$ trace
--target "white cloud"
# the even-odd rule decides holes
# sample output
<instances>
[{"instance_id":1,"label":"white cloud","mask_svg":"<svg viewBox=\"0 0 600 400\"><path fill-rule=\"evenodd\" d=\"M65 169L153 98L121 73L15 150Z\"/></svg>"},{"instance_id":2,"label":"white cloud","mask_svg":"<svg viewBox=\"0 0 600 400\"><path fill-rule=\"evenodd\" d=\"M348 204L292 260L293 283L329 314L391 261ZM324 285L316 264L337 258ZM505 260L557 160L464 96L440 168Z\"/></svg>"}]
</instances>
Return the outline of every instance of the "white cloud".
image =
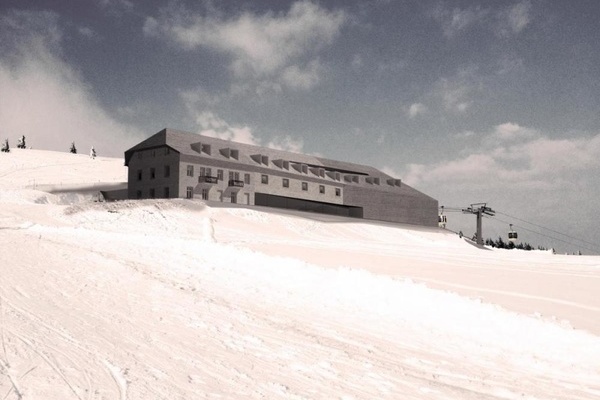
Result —
<instances>
[{"instance_id":1,"label":"white cloud","mask_svg":"<svg viewBox=\"0 0 600 400\"><path fill-rule=\"evenodd\" d=\"M202 111L196 117L196 122L199 128L199 133L203 135L253 145L259 145L259 142L248 126L232 126L212 112Z\"/></svg>"},{"instance_id":2,"label":"white cloud","mask_svg":"<svg viewBox=\"0 0 600 400\"><path fill-rule=\"evenodd\" d=\"M362 56L359 54L355 54L352 59L351 64L352 68L356 70L359 70L363 67L364 63Z\"/></svg>"},{"instance_id":3,"label":"white cloud","mask_svg":"<svg viewBox=\"0 0 600 400\"><path fill-rule=\"evenodd\" d=\"M426 113L428 109L427 108L424 104L420 103L412 103L408 109L408 114L410 118L414 118L418 116Z\"/></svg>"},{"instance_id":4,"label":"white cloud","mask_svg":"<svg viewBox=\"0 0 600 400\"><path fill-rule=\"evenodd\" d=\"M93 38L97 36L96 32L91 29L92 28L86 27L80 27L78 30L79 33L83 36L87 38Z\"/></svg>"},{"instance_id":5,"label":"white cloud","mask_svg":"<svg viewBox=\"0 0 600 400\"><path fill-rule=\"evenodd\" d=\"M243 143L252 145L263 146L275 149L290 151L299 153L303 152L303 142L286 135L274 137L270 140L263 140L255 136L252 130L249 126L238 126L230 124L216 114L210 111L194 111L193 102L188 102L187 105L189 112L194 115L199 134L211 137Z\"/></svg>"},{"instance_id":6,"label":"white cloud","mask_svg":"<svg viewBox=\"0 0 600 400\"><path fill-rule=\"evenodd\" d=\"M519 126L517 123L508 122L496 126L494 132L490 136L492 140L508 141L523 140L531 139L538 136L538 134L535 130Z\"/></svg>"},{"instance_id":7,"label":"white cloud","mask_svg":"<svg viewBox=\"0 0 600 400\"><path fill-rule=\"evenodd\" d=\"M518 34L526 28L531 19L530 14L531 4L529 0L524 0L515 4L496 10L489 8L483 8L478 5L465 8L455 8L451 9L446 7L442 4L437 6L431 14L435 20L439 23L445 36L449 38L455 37L459 34L475 27L481 27L491 29L497 35L501 37L506 37Z\"/></svg>"},{"instance_id":8,"label":"white cloud","mask_svg":"<svg viewBox=\"0 0 600 400\"><path fill-rule=\"evenodd\" d=\"M143 29L148 36L163 36L185 49L192 50L200 47L209 48L229 55L232 59L230 68L236 78L241 80L266 81L283 85L295 89L309 89L318 82L321 70L317 57L318 52L331 43L338 36L347 16L341 11L329 11L310 1L299 1L294 3L286 14L267 13L259 16L246 11L235 17L227 19L215 12L210 12L205 15L194 14L179 8L172 7L164 11L159 18L148 17Z\"/></svg>"},{"instance_id":9,"label":"white cloud","mask_svg":"<svg viewBox=\"0 0 600 400\"><path fill-rule=\"evenodd\" d=\"M496 126L493 131L483 136L480 147L463 156L454 159L432 164L410 164L403 178L408 184L419 185L445 185L449 187L457 183L467 184L473 187L489 186L509 188L518 185L525 188L560 188L569 183L575 175L584 180L596 175L593 171L600 170L600 136L565 139L552 139L531 128L522 127L514 123L507 123Z\"/></svg>"},{"instance_id":10,"label":"white cloud","mask_svg":"<svg viewBox=\"0 0 600 400\"><path fill-rule=\"evenodd\" d=\"M463 9L457 8L451 10L439 5L433 12L433 17L440 23L445 36L448 37L452 37L474 25L479 24L484 21L488 14L488 10L483 9L479 5Z\"/></svg>"},{"instance_id":11,"label":"white cloud","mask_svg":"<svg viewBox=\"0 0 600 400\"><path fill-rule=\"evenodd\" d=\"M496 32L499 36L505 37L519 33L530 23L530 15L531 3L527 0L525 0L512 6L501 12L497 15L498 21L498 26Z\"/></svg>"},{"instance_id":12,"label":"white cloud","mask_svg":"<svg viewBox=\"0 0 600 400\"><path fill-rule=\"evenodd\" d=\"M450 111L458 113L464 113L471 106L473 102L471 99L472 86L467 82L459 80L451 80L443 78L438 82L438 87L436 92L438 97L440 97L444 107Z\"/></svg>"},{"instance_id":13,"label":"white cloud","mask_svg":"<svg viewBox=\"0 0 600 400\"><path fill-rule=\"evenodd\" d=\"M318 60L313 60L303 67L300 67L296 65L292 65L285 68L282 73L281 79L284 84L290 88L305 89L309 89L317 85L323 68Z\"/></svg>"},{"instance_id":14,"label":"white cloud","mask_svg":"<svg viewBox=\"0 0 600 400\"><path fill-rule=\"evenodd\" d=\"M120 156L125 149L135 143L135 136L142 135L135 129L119 123L106 113L91 94L88 86L79 74L59 57L62 33L58 25L58 18L56 14L44 12L10 12L0 18L0 29L3 38L7 38L3 55L12 54L12 57L0 56L0 123L6 136L13 142L21 135L26 135L28 144L36 148L67 151L71 141L75 141L78 147L85 148L94 145L101 155Z\"/></svg>"},{"instance_id":15,"label":"white cloud","mask_svg":"<svg viewBox=\"0 0 600 400\"><path fill-rule=\"evenodd\" d=\"M519 69L523 67L523 59L514 55L507 54L501 57L499 61L499 67L497 73L503 75Z\"/></svg>"}]
</instances>

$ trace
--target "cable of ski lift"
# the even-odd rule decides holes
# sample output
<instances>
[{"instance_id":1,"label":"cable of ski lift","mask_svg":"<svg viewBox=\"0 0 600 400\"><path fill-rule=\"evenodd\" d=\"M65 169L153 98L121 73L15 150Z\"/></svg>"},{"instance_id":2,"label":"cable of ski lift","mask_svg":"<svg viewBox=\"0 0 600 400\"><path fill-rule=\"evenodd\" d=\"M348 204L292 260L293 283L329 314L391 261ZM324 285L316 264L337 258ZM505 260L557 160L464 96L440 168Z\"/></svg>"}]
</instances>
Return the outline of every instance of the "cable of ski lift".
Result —
<instances>
[{"instance_id":1,"label":"cable of ski lift","mask_svg":"<svg viewBox=\"0 0 600 400\"><path fill-rule=\"evenodd\" d=\"M520 218L508 215L508 214L497 211L498 214L501 214L508 217L537 227L543 229L547 230L554 233L559 234L566 237L595 247L598 246L598 243L592 243L563 233L543 226L530 222L524 220Z\"/></svg>"},{"instance_id":2,"label":"cable of ski lift","mask_svg":"<svg viewBox=\"0 0 600 400\"><path fill-rule=\"evenodd\" d=\"M587 247L579 245L581 244L566 241L562 239L547 235L543 233L526 228L522 226L517 226L513 224L512 225L518 228L519 229L527 231L544 237L564 243L586 250L593 252L600 252L600 248L594 248L594 249ZM504 223L510 224L508 221L505 221L496 217L493 218L497 220ZM484 217L486 218L490 218L491 220L491 217Z\"/></svg>"}]
</instances>

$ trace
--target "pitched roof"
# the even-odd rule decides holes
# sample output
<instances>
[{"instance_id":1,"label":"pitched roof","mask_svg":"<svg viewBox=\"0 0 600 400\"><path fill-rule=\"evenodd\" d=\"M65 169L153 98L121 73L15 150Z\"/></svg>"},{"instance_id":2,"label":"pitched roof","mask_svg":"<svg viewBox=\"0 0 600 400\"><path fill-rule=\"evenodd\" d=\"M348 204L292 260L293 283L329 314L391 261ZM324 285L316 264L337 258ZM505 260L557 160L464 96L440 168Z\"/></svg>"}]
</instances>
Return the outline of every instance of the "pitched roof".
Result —
<instances>
[{"instance_id":1,"label":"pitched roof","mask_svg":"<svg viewBox=\"0 0 600 400\"><path fill-rule=\"evenodd\" d=\"M306 164L311 167L321 167L325 169L338 171L342 173L375 176L385 178L392 178L374 167L353 163L333 160L321 157L258 146L225 140L177 130L165 128L142 142L125 151L125 165L128 165L130 159L135 151L163 146L167 146L184 155L201 156L198 152L192 148L193 144L201 143L213 146L214 150L228 148L234 148L239 150L239 162L246 164L254 164L255 162L250 156L260 154L270 157L270 161L281 159L294 163Z\"/></svg>"}]
</instances>

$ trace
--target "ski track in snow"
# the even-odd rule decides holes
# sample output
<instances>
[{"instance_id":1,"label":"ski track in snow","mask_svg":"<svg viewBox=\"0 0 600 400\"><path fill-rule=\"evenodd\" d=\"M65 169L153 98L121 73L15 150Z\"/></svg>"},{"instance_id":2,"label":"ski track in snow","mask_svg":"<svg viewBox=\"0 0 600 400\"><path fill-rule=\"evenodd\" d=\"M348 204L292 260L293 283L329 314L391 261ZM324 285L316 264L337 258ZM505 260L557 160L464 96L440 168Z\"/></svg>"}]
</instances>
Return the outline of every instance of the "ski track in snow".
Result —
<instances>
[{"instance_id":1,"label":"ski track in snow","mask_svg":"<svg viewBox=\"0 0 600 400\"><path fill-rule=\"evenodd\" d=\"M174 200L62 205L39 201L46 193L21 189L16 177L0 160L0 174L10 179L11 191L0 195L0 242L3 256L0 268L0 398L7 399L268 399L591 399L600 398L600 336L596 330L600 305L596 297L600 275L599 257L565 257L536 252L483 252L442 231L368 223L290 213L267 213L256 209L208 207L199 202ZM40 180L52 183L44 168L34 169ZM58 165L69 160L44 160L43 164ZM85 159L81 171L98 166Z\"/></svg>"}]
</instances>

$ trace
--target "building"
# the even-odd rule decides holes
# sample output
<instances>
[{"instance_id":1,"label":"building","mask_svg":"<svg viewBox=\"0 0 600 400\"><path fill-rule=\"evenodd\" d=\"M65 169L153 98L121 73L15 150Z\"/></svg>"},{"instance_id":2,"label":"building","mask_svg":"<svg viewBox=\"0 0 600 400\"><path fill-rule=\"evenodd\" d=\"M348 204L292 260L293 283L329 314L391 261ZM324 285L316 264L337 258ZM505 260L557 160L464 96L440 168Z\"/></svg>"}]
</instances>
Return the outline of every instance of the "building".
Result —
<instances>
[{"instance_id":1,"label":"building","mask_svg":"<svg viewBox=\"0 0 600 400\"><path fill-rule=\"evenodd\" d=\"M156 198L198 198L203 200L285 208L360 218L428 226L435 227L438 223L438 201L372 167L313 156L240 143L169 129L164 129L125 152L125 164L128 168L128 198L133 199Z\"/></svg>"}]
</instances>

